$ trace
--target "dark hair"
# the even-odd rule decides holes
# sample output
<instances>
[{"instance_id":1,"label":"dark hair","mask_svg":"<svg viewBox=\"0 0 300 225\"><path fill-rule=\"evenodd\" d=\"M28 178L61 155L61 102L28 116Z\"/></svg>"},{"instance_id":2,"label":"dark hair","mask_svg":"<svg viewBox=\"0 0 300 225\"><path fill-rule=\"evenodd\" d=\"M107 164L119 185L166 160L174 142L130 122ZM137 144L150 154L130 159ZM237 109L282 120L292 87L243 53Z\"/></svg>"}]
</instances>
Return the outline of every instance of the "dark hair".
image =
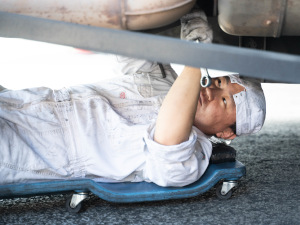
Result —
<instances>
[{"instance_id":1,"label":"dark hair","mask_svg":"<svg viewBox=\"0 0 300 225\"><path fill-rule=\"evenodd\" d=\"M236 133L236 121L235 123L230 126L230 127L234 133L235 135Z\"/></svg>"},{"instance_id":2,"label":"dark hair","mask_svg":"<svg viewBox=\"0 0 300 225\"><path fill-rule=\"evenodd\" d=\"M236 121L235 123L229 126L229 129L230 127L235 135L236 133ZM212 134L213 137L218 138L215 133L213 136Z\"/></svg>"}]
</instances>

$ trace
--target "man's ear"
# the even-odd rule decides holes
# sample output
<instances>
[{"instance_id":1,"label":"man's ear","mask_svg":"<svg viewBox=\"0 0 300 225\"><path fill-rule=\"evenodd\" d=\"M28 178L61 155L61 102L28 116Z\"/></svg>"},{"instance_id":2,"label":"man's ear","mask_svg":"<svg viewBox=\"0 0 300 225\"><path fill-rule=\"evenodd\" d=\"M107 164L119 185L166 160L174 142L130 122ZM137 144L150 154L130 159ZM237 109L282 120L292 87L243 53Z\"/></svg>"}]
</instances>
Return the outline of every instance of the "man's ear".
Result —
<instances>
[{"instance_id":1,"label":"man's ear","mask_svg":"<svg viewBox=\"0 0 300 225\"><path fill-rule=\"evenodd\" d=\"M236 135L230 127L227 128L221 132L216 133L216 136L219 138L233 140L236 136Z\"/></svg>"}]
</instances>

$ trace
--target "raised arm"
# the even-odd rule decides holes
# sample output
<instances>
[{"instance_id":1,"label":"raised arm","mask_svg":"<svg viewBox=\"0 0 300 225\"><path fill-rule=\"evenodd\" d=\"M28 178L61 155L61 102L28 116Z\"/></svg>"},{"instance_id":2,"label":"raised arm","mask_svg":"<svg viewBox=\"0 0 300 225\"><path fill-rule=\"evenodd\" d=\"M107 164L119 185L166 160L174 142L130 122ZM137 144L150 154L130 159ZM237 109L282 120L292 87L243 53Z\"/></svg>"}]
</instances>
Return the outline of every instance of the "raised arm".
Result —
<instances>
[{"instance_id":1,"label":"raised arm","mask_svg":"<svg viewBox=\"0 0 300 225\"><path fill-rule=\"evenodd\" d=\"M156 125L154 136L154 140L160 144L165 145L176 145L188 140L192 127L194 120L198 102L200 91L200 85L201 73L199 68L194 68L186 66L180 76L176 80L172 86L165 99L160 110L157 120Z\"/></svg>"}]
</instances>

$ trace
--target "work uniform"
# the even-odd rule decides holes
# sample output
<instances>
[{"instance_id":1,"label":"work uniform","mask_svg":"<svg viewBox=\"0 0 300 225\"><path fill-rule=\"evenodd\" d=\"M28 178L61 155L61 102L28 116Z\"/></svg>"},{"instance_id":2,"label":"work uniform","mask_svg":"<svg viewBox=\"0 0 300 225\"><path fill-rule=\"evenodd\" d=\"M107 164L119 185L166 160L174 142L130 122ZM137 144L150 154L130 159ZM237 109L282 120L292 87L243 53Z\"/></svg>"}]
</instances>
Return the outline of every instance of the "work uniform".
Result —
<instances>
[{"instance_id":1,"label":"work uniform","mask_svg":"<svg viewBox=\"0 0 300 225\"><path fill-rule=\"evenodd\" d=\"M193 127L188 140L180 144L171 146L164 146L157 143L153 140L156 119L165 96L175 80L177 75L169 65L163 66L167 78L163 78L159 64L146 61L117 57L117 66L119 73L124 75L100 83L90 84L55 90L47 88L34 88L15 91L3 90L0 94L0 184L14 183L35 182L46 180L92 179L98 182L138 182L142 181L153 182L161 186L183 186L198 180L207 168L212 149L211 143L199 129Z\"/></svg>"}]
</instances>

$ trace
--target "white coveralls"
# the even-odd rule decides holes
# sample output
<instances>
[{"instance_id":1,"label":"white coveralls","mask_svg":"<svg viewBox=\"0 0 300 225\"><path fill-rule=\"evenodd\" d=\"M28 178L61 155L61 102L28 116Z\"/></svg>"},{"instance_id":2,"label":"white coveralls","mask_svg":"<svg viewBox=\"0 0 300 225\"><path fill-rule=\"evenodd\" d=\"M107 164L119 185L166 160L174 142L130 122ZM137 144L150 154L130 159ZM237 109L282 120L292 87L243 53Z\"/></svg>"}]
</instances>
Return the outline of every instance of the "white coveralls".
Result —
<instances>
[{"instance_id":1,"label":"white coveralls","mask_svg":"<svg viewBox=\"0 0 300 225\"><path fill-rule=\"evenodd\" d=\"M125 58L118 58L118 65L124 75L104 82L54 90L47 88L34 88L15 91L5 90L0 93L0 184L34 182L53 180L90 179L100 182L138 182L142 181L153 182L161 186L183 186L198 180L207 168L212 149L212 145L205 135L194 126L188 141L172 146L163 146L153 141L156 120L159 110L164 98L177 76L169 65L163 65L167 76L163 78L158 64L145 61Z\"/></svg>"}]
</instances>

